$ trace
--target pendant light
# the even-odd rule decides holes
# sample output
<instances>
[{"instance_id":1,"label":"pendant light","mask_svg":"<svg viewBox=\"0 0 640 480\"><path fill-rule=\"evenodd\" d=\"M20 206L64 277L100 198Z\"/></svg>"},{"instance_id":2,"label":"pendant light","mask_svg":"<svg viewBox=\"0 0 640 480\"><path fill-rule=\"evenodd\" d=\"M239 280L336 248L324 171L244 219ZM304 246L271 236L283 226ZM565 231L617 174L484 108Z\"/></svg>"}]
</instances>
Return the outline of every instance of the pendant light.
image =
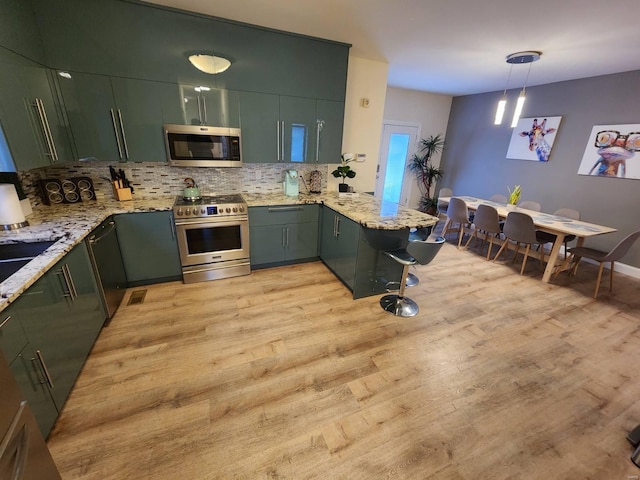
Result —
<instances>
[{"instance_id":1,"label":"pendant light","mask_svg":"<svg viewBox=\"0 0 640 480\"><path fill-rule=\"evenodd\" d=\"M511 124L511 128L517 126L526 98L526 87L531 69L531 64L540 59L542 52L536 51L524 51L510 54L506 57L506 62L510 64L510 69L502 99L498 103L494 124L496 125L500 125L506 108L506 93L512 70L514 64L529 64L529 68L527 74L523 87L518 97Z\"/></svg>"}]
</instances>

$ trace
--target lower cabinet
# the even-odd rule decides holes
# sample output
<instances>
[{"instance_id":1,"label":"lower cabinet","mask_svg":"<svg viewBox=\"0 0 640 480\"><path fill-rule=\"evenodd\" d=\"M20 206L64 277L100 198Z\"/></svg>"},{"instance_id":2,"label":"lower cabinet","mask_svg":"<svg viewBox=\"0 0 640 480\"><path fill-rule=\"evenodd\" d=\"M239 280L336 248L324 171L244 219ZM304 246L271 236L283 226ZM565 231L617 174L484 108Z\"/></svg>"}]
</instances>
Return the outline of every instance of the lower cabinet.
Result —
<instances>
[{"instance_id":1,"label":"lower cabinet","mask_svg":"<svg viewBox=\"0 0 640 480\"><path fill-rule=\"evenodd\" d=\"M318 256L318 227L319 205L287 205L283 206L263 207L249 207L251 258L251 265L253 269L271 266L278 264L295 263L308 260L316 260Z\"/></svg>"},{"instance_id":2,"label":"lower cabinet","mask_svg":"<svg viewBox=\"0 0 640 480\"><path fill-rule=\"evenodd\" d=\"M30 402L43 436L47 436L65 402L105 320L105 313L101 302L85 244L81 243L77 246L15 301L9 308L2 312L3 319L10 317L8 322L3 325L2 330L11 325L12 336L21 344L25 343L18 327L22 328L26 343L17 354L7 359L25 398Z\"/></svg>"},{"instance_id":3,"label":"lower cabinet","mask_svg":"<svg viewBox=\"0 0 640 480\"><path fill-rule=\"evenodd\" d=\"M121 214L115 216L119 243L129 286L135 286L182 279L182 274L173 216L171 211L157 212Z\"/></svg>"},{"instance_id":4,"label":"lower cabinet","mask_svg":"<svg viewBox=\"0 0 640 480\"><path fill-rule=\"evenodd\" d=\"M322 214L322 223L320 253L320 257L325 264L333 271L335 275L353 291L355 284L356 265L358 252L358 243L360 230L360 226L355 222L327 207L323 207Z\"/></svg>"}]
</instances>

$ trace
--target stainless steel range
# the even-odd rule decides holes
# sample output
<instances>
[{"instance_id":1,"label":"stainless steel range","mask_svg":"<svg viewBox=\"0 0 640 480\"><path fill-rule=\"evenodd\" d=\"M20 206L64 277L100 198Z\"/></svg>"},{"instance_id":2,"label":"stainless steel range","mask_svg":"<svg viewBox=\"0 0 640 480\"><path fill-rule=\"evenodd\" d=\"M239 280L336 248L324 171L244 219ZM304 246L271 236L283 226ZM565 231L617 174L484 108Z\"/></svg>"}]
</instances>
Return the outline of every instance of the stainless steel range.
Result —
<instances>
[{"instance_id":1,"label":"stainless steel range","mask_svg":"<svg viewBox=\"0 0 640 480\"><path fill-rule=\"evenodd\" d=\"M192 283L250 274L250 264L248 207L241 195L206 196L194 201L185 200L182 196L176 198L173 209L184 283Z\"/></svg>"}]
</instances>

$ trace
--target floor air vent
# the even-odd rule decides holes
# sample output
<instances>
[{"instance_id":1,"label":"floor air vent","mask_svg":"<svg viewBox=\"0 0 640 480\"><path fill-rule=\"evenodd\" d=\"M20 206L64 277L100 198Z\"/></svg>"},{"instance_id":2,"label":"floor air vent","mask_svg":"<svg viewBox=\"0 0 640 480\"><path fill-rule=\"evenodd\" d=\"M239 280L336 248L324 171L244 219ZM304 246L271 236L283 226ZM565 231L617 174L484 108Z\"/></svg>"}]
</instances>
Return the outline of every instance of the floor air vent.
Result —
<instances>
[{"instance_id":1,"label":"floor air vent","mask_svg":"<svg viewBox=\"0 0 640 480\"><path fill-rule=\"evenodd\" d=\"M133 305L142 304L144 301L147 291L148 290L138 290L133 292L132 293L128 301L127 305Z\"/></svg>"}]
</instances>

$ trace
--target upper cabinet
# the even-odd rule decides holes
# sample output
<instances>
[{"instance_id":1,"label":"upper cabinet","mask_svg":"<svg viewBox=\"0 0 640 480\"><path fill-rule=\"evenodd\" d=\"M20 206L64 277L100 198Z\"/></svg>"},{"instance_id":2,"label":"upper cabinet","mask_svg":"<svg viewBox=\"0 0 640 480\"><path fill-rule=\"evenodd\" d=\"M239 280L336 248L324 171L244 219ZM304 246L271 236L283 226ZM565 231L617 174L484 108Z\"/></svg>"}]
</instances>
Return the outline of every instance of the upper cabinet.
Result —
<instances>
[{"instance_id":1,"label":"upper cabinet","mask_svg":"<svg viewBox=\"0 0 640 480\"><path fill-rule=\"evenodd\" d=\"M182 106L184 113L183 117L180 122L166 122L169 123L178 123L188 125L207 125L211 126L236 128L240 127L239 110L239 103L238 92L229 90L212 87L205 85L179 85L180 95L182 99Z\"/></svg>"},{"instance_id":2,"label":"upper cabinet","mask_svg":"<svg viewBox=\"0 0 640 480\"><path fill-rule=\"evenodd\" d=\"M16 169L26 170L71 160L73 156L65 115L56 96L55 86L51 71L22 59L15 61L10 52L0 48L0 117L4 133L7 140Z\"/></svg>"},{"instance_id":3,"label":"upper cabinet","mask_svg":"<svg viewBox=\"0 0 640 480\"><path fill-rule=\"evenodd\" d=\"M250 163L335 163L339 161L341 149L344 111L344 102L248 92L239 92L240 112L240 125L242 129L243 161Z\"/></svg>"},{"instance_id":4,"label":"upper cabinet","mask_svg":"<svg viewBox=\"0 0 640 480\"><path fill-rule=\"evenodd\" d=\"M45 38L44 47L47 60L52 68L189 85L206 85L210 87L341 101L345 101L345 92L349 45L262 28L222 19L168 9L160 6L116 0L32 0L41 35ZM224 72L214 75L198 71L187 59L191 53L214 53L231 61L231 66Z\"/></svg>"},{"instance_id":5,"label":"upper cabinet","mask_svg":"<svg viewBox=\"0 0 640 480\"><path fill-rule=\"evenodd\" d=\"M70 78L60 78L60 86L79 158L83 159L90 158L112 162L119 161L166 161L162 127L162 123L183 123L184 116L183 103L178 85L151 81L112 77L74 72L70 72Z\"/></svg>"}]
</instances>

